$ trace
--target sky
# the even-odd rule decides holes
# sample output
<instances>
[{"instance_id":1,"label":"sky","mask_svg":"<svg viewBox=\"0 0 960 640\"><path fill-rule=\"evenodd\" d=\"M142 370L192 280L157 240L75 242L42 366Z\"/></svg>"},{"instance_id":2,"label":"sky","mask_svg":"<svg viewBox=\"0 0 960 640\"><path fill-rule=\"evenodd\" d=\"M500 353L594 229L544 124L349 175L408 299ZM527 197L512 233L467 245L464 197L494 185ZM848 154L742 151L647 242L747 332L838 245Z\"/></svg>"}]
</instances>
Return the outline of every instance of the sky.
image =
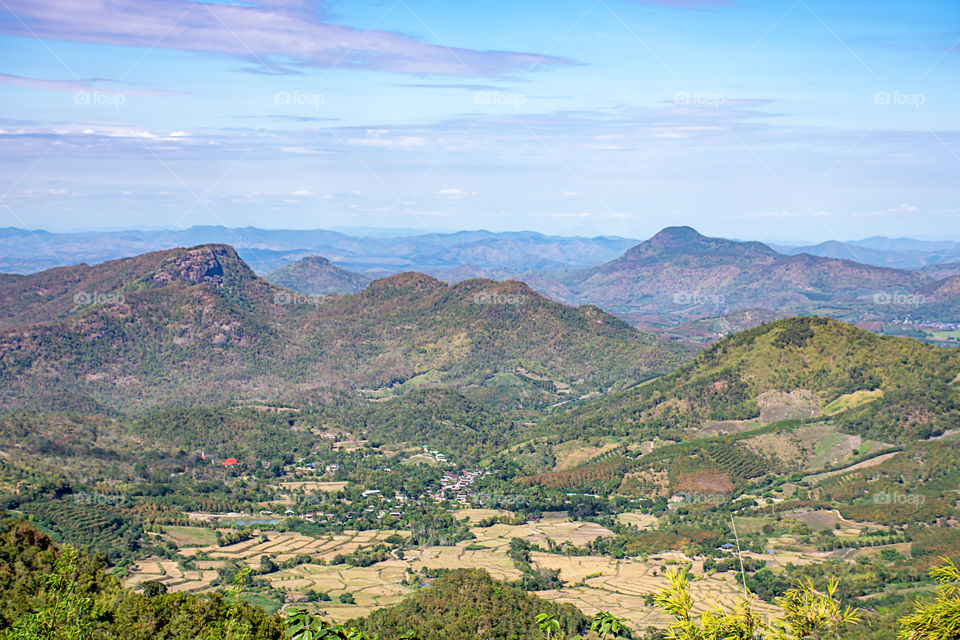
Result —
<instances>
[{"instance_id":1,"label":"sky","mask_svg":"<svg viewBox=\"0 0 960 640\"><path fill-rule=\"evenodd\" d=\"M259 0L0 0L0 225L53 231L150 227L181 228L199 224L276 228L401 227L411 229L535 230L549 234L648 237L663 227L686 223L709 235L786 242L857 239L877 235L960 239L960 4L954 0L874 1L844 0L549 0L395 0L344 2Z\"/></svg>"}]
</instances>

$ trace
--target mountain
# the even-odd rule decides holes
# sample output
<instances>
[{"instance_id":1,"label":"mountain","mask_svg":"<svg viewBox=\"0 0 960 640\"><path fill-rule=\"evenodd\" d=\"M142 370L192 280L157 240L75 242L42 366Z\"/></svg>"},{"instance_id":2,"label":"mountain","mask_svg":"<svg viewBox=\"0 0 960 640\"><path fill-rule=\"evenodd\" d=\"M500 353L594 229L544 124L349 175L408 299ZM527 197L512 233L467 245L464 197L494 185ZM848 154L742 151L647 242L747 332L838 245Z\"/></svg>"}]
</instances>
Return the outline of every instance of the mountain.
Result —
<instances>
[{"instance_id":1,"label":"mountain","mask_svg":"<svg viewBox=\"0 0 960 640\"><path fill-rule=\"evenodd\" d=\"M790 255L805 253L817 256L851 260L871 265L902 269L921 269L927 265L934 265L960 257L960 242L952 241L925 241L903 238L872 237L863 240L847 242L829 241L814 245L800 246L775 245L777 251Z\"/></svg>"},{"instance_id":2,"label":"mountain","mask_svg":"<svg viewBox=\"0 0 960 640\"><path fill-rule=\"evenodd\" d=\"M950 262L928 265L921 269L922 272L936 279L944 279L956 275L960 275L960 261L956 262Z\"/></svg>"},{"instance_id":3,"label":"mountain","mask_svg":"<svg viewBox=\"0 0 960 640\"><path fill-rule=\"evenodd\" d=\"M267 281L299 293L312 296L334 294L354 293L362 290L372 281L369 277L334 266L329 260L320 256L307 256L293 263L277 269L264 276Z\"/></svg>"},{"instance_id":4,"label":"mountain","mask_svg":"<svg viewBox=\"0 0 960 640\"><path fill-rule=\"evenodd\" d=\"M268 399L320 389L389 389L397 385L480 385L505 373L516 383L546 388L554 399L638 380L662 373L679 363L681 347L638 331L594 307L571 308L547 300L521 283L472 280L449 286L424 274L406 273L375 281L360 293L322 298L298 297L256 276L229 245L203 245L191 248L167 250L100 264L60 268L29 276L0 278L4 328L0 333L0 405L42 407L67 401L117 408L147 407L169 401L192 404L249 398Z\"/></svg>"},{"instance_id":5,"label":"mountain","mask_svg":"<svg viewBox=\"0 0 960 640\"><path fill-rule=\"evenodd\" d=\"M680 493L703 495L755 492L796 474L791 482L828 471L848 469L857 486L826 482L832 503L843 510L858 508L857 516L892 524L918 521L917 509L892 511L870 497L880 491L922 492L930 507L921 517L931 522L956 509L956 497L944 492L956 486L955 442L951 438L960 422L960 350L937 347L908 338L879 336L828 318L790 318L765 324L721 339L669 375L549 417L527 432L527 438L554 443L542 460L577 446L596 453L576 467L544 468L522 479L529 485L576 491L665 498ZM937 469L935 483L929 474L902 471L908 469ZM601 449L590 444L598 441L617 443ZM525 460L511 452L510 459L521 465ZM813 492L817 481L802 483Z\"/></svg>"},{"instance_id":6,"label":"mountain","mask_svg":"<svg viewBox=\"0 0 960 640\"><path fill-rule=\"evenodd\" d=\"M204 244L228 244L234 247L256 273L264 274L309 255L322 255L342 267L367 274L390 275L406 271L427 271L453 269L465 264L472 264L479 268L519 273L527 270L598 264L614 258L637 241L625 238L601 236L592 238L551 236L529 231L496 233L482 230L450 233L430 233L412 234L401 230L391 236L356 230L355 235L329 230L268 230L249 227L196 226L179 230L144 230L68 233L56 233L7 228L0 233L0 271L24 274L84 262L91 264L174 247Z\"/></svg>"},{"instance_id":7,"label":"mountain","mask_svg":"<svg viewBox=\"0 0 960 640\"><path fill-rule=\"evenodd\" d=\"M571 272L564 281L571 293L565 300L593 304L639 323L651 319L669 325L695 318L720 315L749 309L764 308L785 315L824 312L854 318L861 314L894 312L895 305L887 305L886 295L917 293L933 279L921 273L886 268L806 254L784 255L759 242L741 242L703 236L690 227L670 227L627 251L620 258L600 266Z\"/></svg>"},{"instance_id":8,"label":"mountain","mask_svg":"<svg viewBox=\"0 0 960 640\"><path fill-rule=\"evenodd\" d=\"M927 254L915 252L903 252L873 249L853 243L837 241L827 241L816 245L798 246L782 246L778 245L774 247L777 251L789 255L794 255L805 253L815 256L854 261L870 265L901 269L919 269L927 263Z\"/></svg>"},{"instance_id":9,"label":"mountain","mask_svg":"<svg viewBox=\"0 0 960 640\"><path fill-rule=\"evenodd\" d=\"M781 319L784 315L765 309L749 309L719 316L688 321L661 331L660 335L678 336L700 340L710 341L769 322Z\"/></svg>"},{"instance_id":10,"label":"mountain","mask_svg":"<svg viewBox=\"0 0 960 640\"><path fill-rule=\"evenodd\" d=\"M941 348L911 339L876 335L831 319L810 317L779 320L731 335L710 346L672 373L649 383L608 397L555 418L557 422L577 432L618 430L623 433L662 434L702 428L708 421L753 420L769 421L822 415L826 412L840 420L856 415L860 435L904 441L930 435L955 426L960 418L960 350Z\"/></svg>"}]
</instances>

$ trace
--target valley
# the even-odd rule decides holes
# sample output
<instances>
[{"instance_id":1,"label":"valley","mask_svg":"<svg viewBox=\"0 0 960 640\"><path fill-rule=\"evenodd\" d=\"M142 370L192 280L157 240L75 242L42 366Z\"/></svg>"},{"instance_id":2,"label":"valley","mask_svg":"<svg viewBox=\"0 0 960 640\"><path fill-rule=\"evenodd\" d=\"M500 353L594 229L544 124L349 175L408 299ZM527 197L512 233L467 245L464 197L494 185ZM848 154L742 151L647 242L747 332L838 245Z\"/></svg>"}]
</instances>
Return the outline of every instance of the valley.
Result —
<instances>
[{"instance_id":1,"label":"valley","mask_svg":"<svg viewBox=\"0 0 960 640\"><path fill-rule=\"evenodd\" d=\"M960 548L960 461L956 444L960 422L960 352L904 337L881 336L823 316L769 319L701 348L644 334L593 306L568 307L545 299L521 283L471 280L453 286L416 273L373 281L357 293L325 295L315 304L290 304L293 295L253 274L231 248L215 244L57 272L63 286L49 272L17 279L0 294L26 297L0 337L5 410L0 415L0 495L8 516L26 520L54 538L109 558L111 574L133 591L198 597L222 591L242 575L245 601L271 614L297 608L339 623L381 627L440 584L484 576L566 612L609 612L652 638L671 621L654 600L674 568L689 574L696 613L737 606L745 591L757 615L775 616L777 599L803 579L822 587L837 579L839 600L873 620L902 613L935 588L926 570ZM86 306L73 304L70 286L102 290L113 302Z\"/></svg>"}]
</instances>

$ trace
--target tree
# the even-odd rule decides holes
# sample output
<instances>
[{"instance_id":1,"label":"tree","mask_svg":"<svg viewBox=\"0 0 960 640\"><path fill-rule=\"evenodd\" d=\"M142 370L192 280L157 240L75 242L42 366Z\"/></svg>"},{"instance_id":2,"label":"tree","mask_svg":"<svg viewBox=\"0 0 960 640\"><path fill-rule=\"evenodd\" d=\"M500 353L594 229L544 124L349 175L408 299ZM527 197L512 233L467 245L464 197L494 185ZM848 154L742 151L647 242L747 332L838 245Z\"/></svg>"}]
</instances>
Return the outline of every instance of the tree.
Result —
<instances>
[{"instance_id":1,"label":"tree","mask_svg":"<svg viewBox=\"0 0 960 640\"><path fill-rule=\"evenodd\" d=\"M692 615L693 601L686 572L672 567L665 573L669 585L654 596L655 604L672 615L674 619L667 628L666 637L670 640L805 640L819 637L823 634L837 631L848 624L854 624L860 620L856 609L843 609L834 595L838 585L834 582L829 585L826 592L817 591L810 580L789 591L775 602L783 612L769 620L764 620L754 612L749 601L741 599L732 612L717 606L697 619Z\"/></svg>"},{"instance_id":2,"label":"tree","mask_svg":"<svg viewBox=\"0 0 960 640\"><path fill-rule=\"evenodd\" d=\"M626 620L616 617L608 612L600 611L594 617L591 624L591 630L595 632L600 636L602 640L615 640L619 638L629 638L632 636L626 626Z\"/></svg>"},{"instance_id":3,"label":"tree","mask_svg":"<svg viewBox=\"0 0 960 640\"><path fill-rule=\"evenodd\" d=\"M349 629L341 625L335 625L327 621L312 616L306 611L294 608L289 610L284 620L285 630L285 636L291 640L378 640L377 636L368 635L354 628ZM411 630L409 630L399 636L397 640L417 640L416 634Z\"/></svg>"},{"instance_id":4,"label":"tree","mask_svg":"<svg viewBox=\"0 0 960 640\"><path fill-rule=\"evenodd\" d=\"M36 640L50 638L56 638L66 640L85 640L91 637L93 625L90 619L93 607L92 599L79 593L74 577L78 564L78 551L71 547L64 547L62 552L55 562L52 573L44 575L42 581L42 604L36 611L26 614L15 620L11 627L2 632L1 640Z\"/></svg>"},{"instance_id":5,"label":"tree","mask_svg":"<svg viewBox=\"0 0 960 640\"><path fill-rule=\"evenodd\" d=\"M555 616L545 613L541 613L536 616L536 621L539 629L545 636L546 640L564 640L564 637L559 620ZM581 640L581 636L577 635L569 640Z\"/></svg>"},{"instance_id":6,"label":"tree","mask_svg":"<svg viewBox=\"0 0 960 640\"><path fill-rule=\"evenodd\" d=\"M899 640L948 640L960 638L960 570L950 558L943 558L944 564L931 569L930 573L940 584L937 589L935 601L924 604L917 602L915 612L900 619L901 629L898 635Z\"/></svg>"}]
</instances>

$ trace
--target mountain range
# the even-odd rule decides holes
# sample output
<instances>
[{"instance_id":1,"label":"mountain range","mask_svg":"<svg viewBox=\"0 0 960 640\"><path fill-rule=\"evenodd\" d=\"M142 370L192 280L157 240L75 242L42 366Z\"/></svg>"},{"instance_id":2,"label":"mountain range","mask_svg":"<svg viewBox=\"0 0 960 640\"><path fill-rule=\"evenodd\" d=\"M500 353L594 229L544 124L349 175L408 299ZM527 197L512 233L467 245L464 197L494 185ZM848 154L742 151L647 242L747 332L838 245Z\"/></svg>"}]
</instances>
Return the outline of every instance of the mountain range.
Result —
<instances>
[{"instance_id":1,"label":"mountain range","mask_svg":"<svg viewBox=\"0 0 960 640\"><path fill-rule=\"evenodd\" d=\"M257 274L264 274L311 255L323 256L338 266L376 277L410 271L437 273L467 265L480 269L505 270L516 273L532 269L545 269L596 264L613 259L638 241L626 238L599 236L594 238L550 236L528 231L495 233L480 230L387 237L380 234L354 235L328 230L269 230L250 227L237 229L218 226L197 226L182 230L106 231L102 232L54 233L9 227L0 230L0 271L23 274L85 262L96 263L164 249L205 244L230 244Z\"/></svg>"},{"instance_id":2,"label":"mountain range","mask_svg":"<svg viewBox=\"0 0 960 640\"><path fill-rule=\"evenodd\" d=\"M449 285L424 274L404 273L371 282L361 293L315 297L299 295L259 278L228 245L202 245L163 251L87 266L62 267L27 276L6 276L0 279L0 382L0 403L6 406L131 408L148 406L176 397L182 402L201 403L206 399L270 399L322 389L387 389L400 384L452 384L482 393L485 385L501 385L505 374L520 395L529 387L544 403L654 376L675 366L687 349L641 332L593 306L574 308L547 300L520 282L475 280Z\"/></svg>"},{"instance_id":3,"label":"mountain range","mask_svg":"<svg viewBox=\"0 0 960 640\"><path fill-rule=\"evenodd\" d=\"M545 297L570 305L595 305L643 329L683 339L708 340L751 325L752 319L807 315L826 315L878 331L906 332L933 339L922 330L902 327L907 321L933 323L948 330L960 321L960 262L937 262L955 257L954 243L876 238L851 243L823 243L801 253L799 248L773 248L767 244L706 237L689 227L669 227L640 244L625 238L561 238L526 232L496 234L483 231L436 234L356 237L333 231L293 231L196 227L181 231L119 232L80 234L51 234L6 228L0 235L6 263L20 269L31 264L77 256L96 261L100 256L179 239L225 237L238 244L237 254L269 281L308 296L358 292L376 278L413 269L453 285L470 279L520 280ZM94 267L83 265L35 277L75 279L73 291L86 279L100 277ZM7 314L15 324L33 312L8 305ZM22 274L0 274L0 281L12 292ZM96 291L111 291L114 284L90 282L83 286ZM54 314L63 305L47 296L41 300ZM924 263L922 269L897 268L893 265ZM863 258L863 262L836 257L848 254Z\"/></svg>"},{"instance_id":4,"label":"mountain range","mask_svg":"<svg viewBox=\"0 0 960 640\"><path fill-rule=\"evenodd\" d=\"M960 242L948 240L934 241L927 241L904 238L871 237L863 240L846 242L829 241L813 245L800 246L770 245L778 251L790 255L802 253L819 256L854 261L872 265L903 269L923 269L928 266L960 259Z\"/></svg>"}]
</instances>

